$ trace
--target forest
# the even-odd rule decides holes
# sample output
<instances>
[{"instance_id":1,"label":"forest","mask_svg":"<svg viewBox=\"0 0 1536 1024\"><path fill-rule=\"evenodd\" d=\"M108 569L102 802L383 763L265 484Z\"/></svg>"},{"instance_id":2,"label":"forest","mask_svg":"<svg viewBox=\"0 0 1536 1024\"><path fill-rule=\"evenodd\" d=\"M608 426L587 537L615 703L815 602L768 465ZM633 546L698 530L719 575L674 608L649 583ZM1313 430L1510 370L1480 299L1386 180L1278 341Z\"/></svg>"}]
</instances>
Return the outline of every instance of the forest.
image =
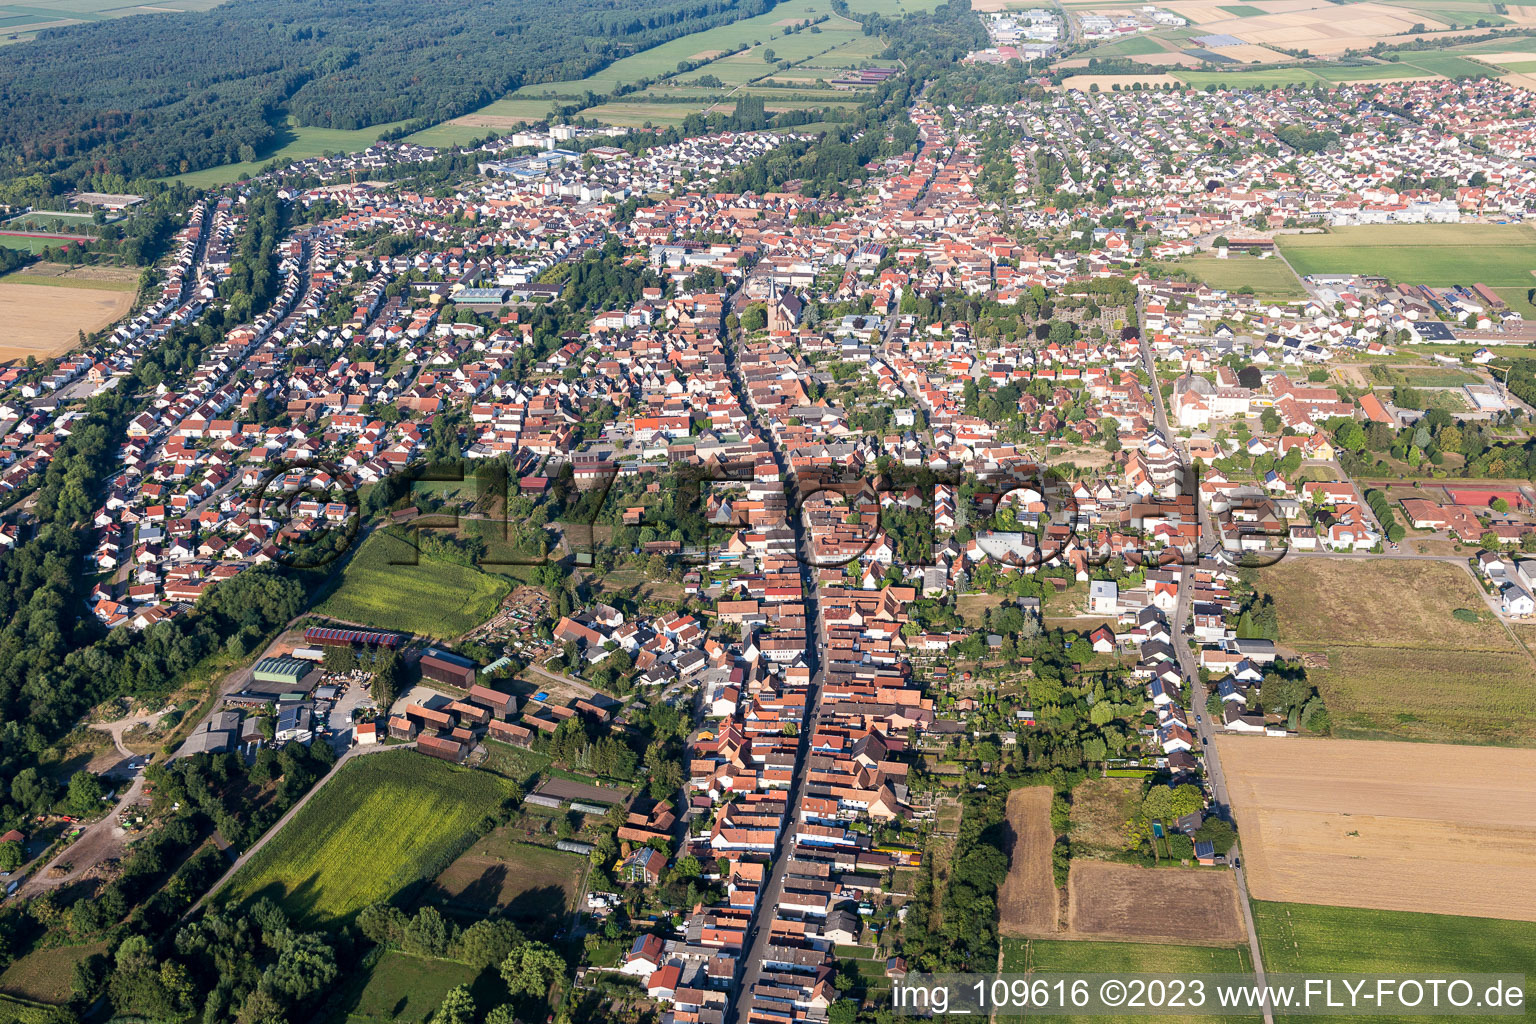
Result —
<instances>
[{"instance_id":1,"label":"forest","mask_svg":"<svg viewBox=\"0 0 1536 1024\"><path fill-rule=\"evenodd\" d=\"M51 30L31 42L0 48L0 156L12 175L52 174L73 185L95 175L160 176L261 157L281 143L289 116L299 125L348 130L408 119L425 125L466 113L526 84L581 78L614 60L677 37L766 12L774 0L453 0L429 5L400 0L356 0L335 4L311 0L234 0L210 11L171 18L140 16Z\"/></svg>"}]
</instances>

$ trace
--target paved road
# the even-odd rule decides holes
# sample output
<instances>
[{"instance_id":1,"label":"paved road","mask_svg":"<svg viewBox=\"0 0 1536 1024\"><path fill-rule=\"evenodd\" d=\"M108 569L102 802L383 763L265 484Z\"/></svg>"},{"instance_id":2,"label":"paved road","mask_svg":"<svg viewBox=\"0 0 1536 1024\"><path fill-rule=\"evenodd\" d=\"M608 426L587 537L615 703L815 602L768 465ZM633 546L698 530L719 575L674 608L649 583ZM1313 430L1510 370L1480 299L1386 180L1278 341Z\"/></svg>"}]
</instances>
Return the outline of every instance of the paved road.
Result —
<instances>
[{"instance_id":1,"label":"paved road","mask_svg":"<svg viewBox=\"0 0 1536 1024\"><path fill-rule=\"evenodd\" d=\"M239 856L225 873L183 916L182 921L193 915L216 893L261 849L287 825L320 790L336 777L342 767L350 760L359 757L386 752L411 749L417 745L413 742L399 744L353 747L340 757L330 771L323 777L244 853ZM365 866L359 865L359 870L366 870Z\"/></svg>"},{"instance_id":2,"label":"paved road","mask_svg":"<svg viewBox=\"0 0 1536 1024\"><path fill-rule=\"evenodd\" d=\"M1205 711L1207 695L1205 686L1201 683L1195 655L1185 639L1192 612L1192 571L1181 572L1175 615L1171 627L1174 647L1181 672L1190 688L1192 710L1201 720L1196 725L1196 734L1204 753L1205 772L1217 813L1230 820L1230 800L1224 774L1220 764L1212 723ZM1243 871L1240 866L1233 868L1257 982L1262 991L1266 981L1260 946ZM1164 400L1158 384L1155 363L1149 343L1143 337L1141 347L1146 370L1152 382L1156 423L1166 440L1173 445L1173 435L1168 431ZM1210 523L1203 504L1196 495L1196 505L1200 519L1202 541L1210 529ZM1266 998L1263 1013L1265 1024L1274 1024L1272 1009ZM1234 846L1230 857L1240 863L1239 846ZM1180 450L1180 457L1188 471L1188 456Z\"/></svg>"}]
</instances>

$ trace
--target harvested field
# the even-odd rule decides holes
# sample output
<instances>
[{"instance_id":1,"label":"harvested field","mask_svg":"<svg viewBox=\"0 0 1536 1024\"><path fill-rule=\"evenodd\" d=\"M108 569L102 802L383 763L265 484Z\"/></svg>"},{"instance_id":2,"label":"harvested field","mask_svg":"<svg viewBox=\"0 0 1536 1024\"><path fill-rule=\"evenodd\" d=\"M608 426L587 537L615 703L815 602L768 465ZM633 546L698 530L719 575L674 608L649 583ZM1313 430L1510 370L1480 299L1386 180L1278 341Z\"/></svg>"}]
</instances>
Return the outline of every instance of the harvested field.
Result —
<instances>
[{"instance_id":1,"label":"harvested field","mask_svg":"<svg viewBox=\"0 0 1536 1024\"><path fill-rule=\"evenodd\" d=\"M1007 816L1013 837L1009 849L1010 865L1009 874L999 892L999 931L1006 935L1050 934L1056 932L1058 898L1054 882L1051 855L1054 839L1050 821L1053 790L1046 786L1016 788L1008 795Z\"/></svg>"},{"instance_id":2,"label":"harvested field","mask_svg":"<svg viewBox=\"0 0 1536 1024\"><path fill-rule=\"evenodd\" d=\"M1079 860L1072 863L1069 879L1071 932L1083 937L1138 941L1174 941L1198 945L1226 945L1242 941L1247 936L1241 914L1235 875L1227 870L1153 869L1131 865Z\"/></svg>"},{"instance_id":3,"label":"harvested field","mask_svg":"<svg viewBox=\"0 0 1536 1024\"><path fill-rule=\"evenodd\" d=\"M1072 790L1071 831L1073 857L1113 853L1123 850L1126 836L1125 824L1136 811L1142 786L1139 780L1118 778L1091 778L1081 783Z\"/></svg>"},{"instance_id":4,"label":"harvested field","mask_svg":"<svg viewBox=\"0 0 1536 1024\"><path fill-rule=\"evenodd\" d=\"M1536 921L1536 885L1529 868L1536 860L1536 754L1497 748L1303 738L1274 741L1251 737L1218 736L1218 749L1231 791L1250 888L1255 899L1394 910L1451 912L1461 915Z\"/></svg>"},{"instance_id":5,"label":"harvested field","mask_svg":"<svg viewBox=\"0 0 1536 1024\"><path fill-rule=\"evenodd\" d=\"M66 353L78 344L79 332L91 333L111 324L132 309L134 292L92 287L62 288L48 284L0 282L0 321L7 325L7 339L0 347L0 365L13 361L22 362L30 356L42 361Z\"/></svg>"}]
</instances>

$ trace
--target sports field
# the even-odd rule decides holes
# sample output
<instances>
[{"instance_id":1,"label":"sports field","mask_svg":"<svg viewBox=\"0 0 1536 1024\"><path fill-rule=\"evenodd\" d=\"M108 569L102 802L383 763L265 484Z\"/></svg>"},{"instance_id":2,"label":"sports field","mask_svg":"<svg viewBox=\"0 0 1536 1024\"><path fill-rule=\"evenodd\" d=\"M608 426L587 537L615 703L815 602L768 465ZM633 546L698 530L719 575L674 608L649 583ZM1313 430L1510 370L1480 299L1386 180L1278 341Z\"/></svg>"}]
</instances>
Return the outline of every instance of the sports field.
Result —
<instances>
[{"instance_id":1,"label":"sports field","mask_svg":"<svg viewBox=\"0 0 1536 1024\"><path fill-rule=\"evenodd\" d=\"M370 754L342 767L283 830L257 852L217 897L224 904L239 904L259 896L270 896L297 921L313 926L349 918L368 904L388 899L417 882L442 870L470 835L475 824L510 794L511 784L494 774L454 766L410 751Z\"/></svg>"},{"instance_id":2,"label":"sports field","mask_svg":"<svg viewBox=\"0 0 1536 1024\"><path fill-rule=\"evenodd\" d=\"M1344 273L1377 274L1394 282L1438 286L1483 283L1495 289L1506 302L1527 317L1536 317L1536 309L1527 300L1525 292L1536 284L1530 270L1536 267L1536 229L1522 225L1460 224L1429 224L1421 225L1388 225L1334 228L1328 234L1280 235L1275 239L1297 272L1304 275Z\"/></svg>"},{"instance_id":3,"label":"sports field","mask_svg":"<svg viewBox=\"0 0 1536 1024\"><path fill-rule=\"evenodd\" d=\"M1465 917L1254 901L1253 906L1266 971L1278 973L1358 973L1402 976L1451 977L1468 973L1507 973L1527 975L1527 1005L1536 992L1536 973L1530 970L1536 945L1536 924ZM1358 1018L1329 1018L1405 1024L1434 1018L1373 1016ZM1489 1021L1514 1018L1474 1016L1444 1019ZM1300 1021L1314 1018L1294 1017L1285 1019Z\"/></svg>"},{"instance_id":4,"label":"sports field","mask_svg":"<svg viewBox=\"0 0 1536 1024\"><path fill-rule=\"evenodd\" d=\"M445 639L459 636L489 619L512 585L506 580L472 567L420 556L417 564L398 564L417 556L409 542L380 530L371 535L345 568L341 585L316 609L317 613L348 622Z\"/></svg>"},{"instance_id":5,"label":"sports field","mask_svg":"<svg viewBox=\"0 0 1536 1024\"><path fill-rule=\"evenodd\" d=\"M1242 858L1253 898L1394 910L1452 912L1462 915L1536 921L1536 884L1529 867L1536 862L1536 758L1531 752L1501 748L1307 738L1275 739L1245 736L1219 736L1217 743L1242 841Z\"/></svg>"},{"instance_id":6,"label":"sports field","mask_svg":"<svg viewBox=\"0 0 1536 1024\"><path fill-rule=\"evenodd\" d=\"M1531 687L1532 663L1495 618L1485 615L1473 623L1453 617L1456 608L1486 610L1483 598L1466 570L1447 563L1388 559L1356 560L1293 556L1259 573L1258 585L1276 601L1282 644L1325 657L1328 664L1308 669L1308 677L1320 689L1330 713L1335 737L1536 745L1536 687Z\"/></svg>"}]
</instances>

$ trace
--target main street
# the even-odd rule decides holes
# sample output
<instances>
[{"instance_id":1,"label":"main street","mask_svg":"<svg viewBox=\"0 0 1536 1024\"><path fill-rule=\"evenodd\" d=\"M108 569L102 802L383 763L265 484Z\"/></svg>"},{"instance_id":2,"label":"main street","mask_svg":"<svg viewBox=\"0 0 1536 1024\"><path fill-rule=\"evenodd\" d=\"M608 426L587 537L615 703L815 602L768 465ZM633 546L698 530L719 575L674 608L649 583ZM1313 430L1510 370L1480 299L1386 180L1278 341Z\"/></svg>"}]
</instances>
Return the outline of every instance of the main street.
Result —
<instances>
[{"instance_id":1,"label":"main street","mask_svg":"<svg viewBox=\"0 0 1536 1024\"><path fill-rule=\"evenodd\" d=\"M1180 576L1175 614L1171 626L1174 647L1181 673L1191 693L1191 709L1196 718L1196 734L1204 753L1204 766L1215 809L1221 816L1231 820L1231 802L1216 743L1213 723L1206 712L1207 690L1201 681L1195 655L1186 637L1192 615L1192 566L1186 565ZM1257 983L1262 991L1266 983L1260 946L1238 847L1234 846L1230 853ZM1168 426L1164 399L1158 381L1155 362L1149 342L1142 336L1141 351L1153 394L1156 427L1165 440L1178 454L1187 482L1193 476L1187 453L1178 447ZM1195 502L1201 528L1200 549L1209 530L1208 517L1197 492ZM1273 1012L1266 996L1263 1012L1265 1024L1274 1024Z\"/></svg>"},{"instance_id":2,"label":"main street","mask_svg":"<svg viewBox=\"0 0 1536 1024\"><path fill-rule=\"evenodd\" d=\"M809 739L818 718L822 680L821 653L826 647L825 623L820 613L814 569L814 548L800 514L802 495L782 445L763 424L753 405L736 353L737 336L726 331L725 348L727 368L735 393L754 430L769 443L785 489L787 522L794 534L800 558L808 643L804 658L812 676L806 693L805 712L800 725L790 787L786 795L786 813L774 847L768 878L754 907L738 969L739 976L727 1009L726 1024L736 1024L746 1017L753 990L762 976L764 959L770 946L775 910L782 898L793 849L793 837L804 790L805 767L810 745Z\"/></svg>"}]
</instances>

